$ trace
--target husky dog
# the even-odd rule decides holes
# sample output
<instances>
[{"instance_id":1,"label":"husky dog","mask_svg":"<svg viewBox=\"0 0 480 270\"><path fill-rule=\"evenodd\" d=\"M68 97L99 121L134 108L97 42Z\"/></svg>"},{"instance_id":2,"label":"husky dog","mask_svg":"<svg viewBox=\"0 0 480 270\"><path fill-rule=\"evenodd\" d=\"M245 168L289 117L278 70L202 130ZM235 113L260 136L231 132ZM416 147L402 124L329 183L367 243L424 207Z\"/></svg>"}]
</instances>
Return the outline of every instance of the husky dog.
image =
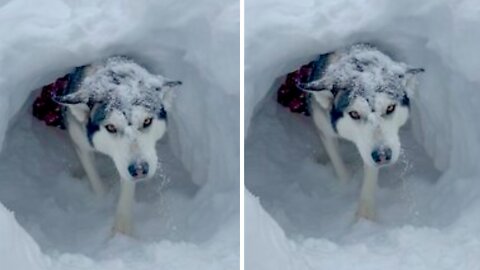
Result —
<instances>
[{"instance_id":1,"label":"husky dog","mask_svg":"<svg viewBox=\"0 0 480 270\"><path fill-rule=\"evenodd\" d=\"M138 181L150 178L155 174L158 159L155 147L156 143L166 133L166 111L171 106L172 98L171 90L182 83L178 81L170 81L159 75L152 74L129 58L123 57L112 57L103 61L76 69L70 83L74 85L66 95L55 97L55 101L66 107L65 124L74 143L77 154L94 191L98 195L104 194L105 190L95 166L94 153L99 152L108 156L112 159L120 176L121 188L113 231L128 234L132 232L132 207L134 200L135 185Z\"/></svg>"},{"instance_id":2,"label":"husky dog","mask_svg":"<svg viewBox=\"0 0 480 270\"><path fill-rule=\"evenodd\" d=\"M300 89L312 94L310 110L324 146L340 181L345 182L350 179L350 175L339 153L337 146L337 138L342 138L354 143L362 158L364 165L364 177L357 214L358 218L373 219L375 214L374 207L374 192L377 185L378 173L381 167L395 163L399 157L401 149L398 131L405 124L409 116L410 99L416 86L416 74L423 72L424 68L412 68L403 63L394 61L388 56L373 46L366 44L357 44L345 49L324 55L324 67L319 78L309 82L299 84Z\"/></svg>"}]
</instances>

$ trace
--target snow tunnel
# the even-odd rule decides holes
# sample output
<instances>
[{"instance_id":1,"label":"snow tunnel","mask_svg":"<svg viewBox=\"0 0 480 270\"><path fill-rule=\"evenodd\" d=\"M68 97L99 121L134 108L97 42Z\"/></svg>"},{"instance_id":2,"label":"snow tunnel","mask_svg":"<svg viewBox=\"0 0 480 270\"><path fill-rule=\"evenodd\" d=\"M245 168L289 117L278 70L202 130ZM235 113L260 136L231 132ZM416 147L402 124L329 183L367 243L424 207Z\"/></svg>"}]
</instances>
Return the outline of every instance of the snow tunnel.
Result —
<instances>
[{"instance_id":1,"label":"snow tunnel","mask_svg":"<svg viewBox=\"0 0 480 270\"><path fill-rule=\"evenodd\" d=\"M0 141L2 146L0 154L0 245L2 265L10 269L70 269L74 266L80 269L152 269L161 264L169 268L192 269L234 269L238 267L239 179L238 127L239 111L239 36L238 1L190 1L134 2L103 1L77 2L52 0L37 5L21 0L0 2L0 31L3 37L0 47ZM105 198L95 198L86 180L76 176L78 162L66 131L46 126L32 116L31 106L41 87L68 73L71 69L114 55L128 55L153 72L183 81L183 87L178 91L169 116L167 135L157 144L160 166L157 175L150 181L138 185L134 210L135 237L110 236L118 190L118 182L112 162L104 157L98 161L100 172L110 189Z\"/></svg>"},{"instance_id":2,"label":"snow tunnel","mask_svg":"<svg viewBox=\"0 0 480 270\"><path fill-rule=\"evenodd\" d=\"M293 3L281 0L266 10L252 3L246 6L245 77L245 187L246 265L272 269L287 265L293 269L351 269L351 265L377 265L380 260L392 261L415 258L415 251L403 249L402 242L408 235L415 235L411 243L427 248L431 230L440 235L434 242L456 243L457 239L448 233L464 231L464 226L468 226L471 234L478 233L476 215L472 211L480 206L480 193L478 161L480 147L477 105L479 94L480 81L477 72L480 63L476 48L480 40L467 37L465 31L477 32L478 17L472 20L469 3L454 5L430 1L423 3L384 1L360 2L350 1L335 1ZM350 186L340 188L310 118L290 111L276 102L276 92L286 75L322 54L359 42L373 43L395 59L427 70L419 78L419 85L413 99L409 123L401 129L403 155L396 165L381 170L376 194L377 222L354 221L362 176L361 158L351 143L340 144L343 157L355 175ZM267 248L275 262L262 260L260 251ZM441 258L442 250L432 249L431 258ZM356 260L358 253L369 257L368 261ZM383 254L381 248L403 252ZM392 266L387 269L404 269Z\"/></svg>"}]
</instances>

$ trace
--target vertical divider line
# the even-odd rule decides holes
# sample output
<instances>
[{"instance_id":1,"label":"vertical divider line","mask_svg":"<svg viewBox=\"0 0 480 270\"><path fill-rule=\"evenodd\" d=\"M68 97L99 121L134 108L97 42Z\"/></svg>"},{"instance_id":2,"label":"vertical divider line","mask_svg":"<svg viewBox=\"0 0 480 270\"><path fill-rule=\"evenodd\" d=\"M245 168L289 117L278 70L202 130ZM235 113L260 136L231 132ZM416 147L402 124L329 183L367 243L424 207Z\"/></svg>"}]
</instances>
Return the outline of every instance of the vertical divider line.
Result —
<instances>
[{"instance_id":1,"label":"vertical divider line","mask_svg":"<svg viewBox=\"0 0 480 270\"><path fill-rule=\"evenodd\" d=\"M244 264L245 260L244 255L245 240L244 235L245 229L244 210L244 143L245 139L244 110L244 77L245 55L244 40L245 36L244 32L245 22L245 5L244 0L240 0L240 67L240 110L240 166L240 189L239 187L240 195L240 269L244 270Z\"/></svg>"}]
</instances>

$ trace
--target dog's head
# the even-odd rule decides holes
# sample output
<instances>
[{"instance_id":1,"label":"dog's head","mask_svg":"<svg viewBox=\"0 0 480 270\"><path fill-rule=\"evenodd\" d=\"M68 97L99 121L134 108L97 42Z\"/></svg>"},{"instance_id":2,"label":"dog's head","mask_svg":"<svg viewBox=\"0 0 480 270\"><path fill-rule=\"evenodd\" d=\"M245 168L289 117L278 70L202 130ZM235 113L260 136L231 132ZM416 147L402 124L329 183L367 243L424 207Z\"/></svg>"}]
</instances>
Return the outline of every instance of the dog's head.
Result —
<instances>
[{"instance_id":1,"label":"dog's head","mask_svg":"<svg viewBox=\"0 0 480 270\"><path fill-rule=\"evenodd\" d=\"M369 46L354 46L348 50L330 56L330 62L321 79L300 86L303 90L311 92L314 98L330 115L333 130L341 137L353 142L359 151L365 164L376 167L396 163L400 154L401 146L399 136L399 130L406 122L409 116L410 99L416 83L416 74L425 71L421 68L411 68L404 64L392 60L387 56L373 47Z\"/></svg>"},{"instance_id":2,"label":"dog's head","mask_svg":"<svg viewBox=\"0 0 480 270\"><path fill-rule=\"evenodd\" d=\"M152 177L156 171L158 159L155 148L156 142L166 133L166 110L171 106L172 98L171 90L182 83L178 81L168 81L164 77L152 74L142 67L131 60L121 57L113 57L99 64L86 67L84 77L77 92L57 98L57 102L67 106L74 117L86 127L86 135L92 147L98 151L111 157L122 179L134 181Z\"/></svg>"}]
</instances>

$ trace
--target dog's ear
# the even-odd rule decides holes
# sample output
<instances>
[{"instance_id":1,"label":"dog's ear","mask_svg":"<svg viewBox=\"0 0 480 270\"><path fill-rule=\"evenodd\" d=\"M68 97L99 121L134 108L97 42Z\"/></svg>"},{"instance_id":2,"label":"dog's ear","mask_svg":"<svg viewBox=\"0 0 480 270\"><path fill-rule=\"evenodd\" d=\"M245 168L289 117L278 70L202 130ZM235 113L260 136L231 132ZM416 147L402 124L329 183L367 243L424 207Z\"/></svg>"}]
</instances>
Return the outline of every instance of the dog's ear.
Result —
<instances>
[{"instance_id":1,"label":"dog's ear","mask_svg":"<svg viewBox=\"0 0 480 270\"><path fill-rule=\"evenodd\" d=\"M171 108L175 94L173 90L179 86L182 85L182 81L174 81L166 79L165 79L161 87L157 88L157 91L159 91L161 101L162 101L163 105L167 111Z\"/></svg>"},{"instance_id":2,"label":"dog's ear","mask_svg":"<svg viewBox=\"0 0 480 270\"><path fill-rule=\"evenodd\" d=\"M165 80L162 86L163 87L170 87L170 88L182 85L182 82L180 81L175 81Z\"/></svg>"},{"instance_id":3,"label":"dog's ear","mask_svg":"<svg viewBox=\"0 0 480 270\"><path fill-rule=\"evenodd\" d=\"M333 99L333 95L332 93L322 80L316 80L318 81L314 81L307 83L301 83L297 84L297 88L301 90L312 94L316 101L320 104L322 108L329 110L331 107Z\"/></svg>"},{"instance_id":4,"label":"dog's ear","mask_svg":"<svg viewBox=\"0 0 480 270\"><path fill-rule=\"evenodd\" d=\"M405 73L407 74L416 75L416 74L425 72L425 69L423 68L408 68Z\"/></svg>"},{"instance_id":5,"label":"dog's ear","mask_svg":"<svg viewBox=\"0 0 480 270\"><path fill-rule=\"evenodd\" d=\"M63 96L57 96L53 97L53 100L58 103L69 108L74 117L79 121L83 123L87 120L88 114L90 110L87 104L89 99L88 95L82 91L77 91L77 92Z\"/></svg>"},{"instance_id":6,"label":"dog's ear","mask_svg":"<svg viewBox=\"0 0 480 270\"><path fill-rule=\"evenodd\" d=\"M411 96L416 87L417 82L417 78L416 78L418 74L425 72L425 68L410 68L410 67L406 69L405 74L401 75L400 74L400 78L403 78L403 82L407 92L407 94Z\"/></svg>"},{"instance_id":7,"label":"dog's ear","mask_svg":"<svg viewBox=\"0 0 480 270\"><path fill-rule=\"evenodd\" d=\"M320 79L320 80L313 81L306 83L298 83L297 86L300 90L310 92L316 92L326 90L329 88L327 86L324 82L324 81Z\"/></svg>"}]
</instances>

